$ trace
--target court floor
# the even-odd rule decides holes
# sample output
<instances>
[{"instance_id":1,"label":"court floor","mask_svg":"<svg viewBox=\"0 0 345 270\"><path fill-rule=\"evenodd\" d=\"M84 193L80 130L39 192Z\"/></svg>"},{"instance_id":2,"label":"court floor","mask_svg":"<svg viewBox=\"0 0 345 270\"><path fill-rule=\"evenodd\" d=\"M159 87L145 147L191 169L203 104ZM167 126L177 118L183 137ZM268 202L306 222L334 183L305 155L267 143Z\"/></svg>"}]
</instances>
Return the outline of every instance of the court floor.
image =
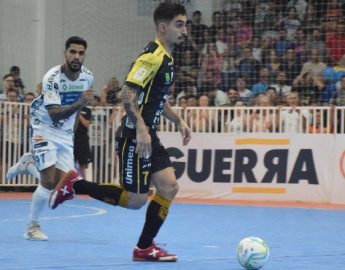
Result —
<instances>
[{"instance_id":1,"label":"court floor","mask_svg":"<svg viewBox=\"0 0 345 270\"><path fill-rule=\"evenodd\" d=\"M0 270L53 270L57 269L78 270L148 269L195 270L211 269L216 270L242 270L235 257L236 244L245 236L258 236L266 240L270 248L271 255L267 265L262 269L271 270L289 269L298 270L313 270L344 269L345 255L345 210L315 209L284 207L198 204L192 203L176 203L171 207L170 214L156 241L169 251L178 253L179 259L177 263L152 263L132 262L131 257L132 248L136 243L143 224L146 206L140 210L130 210L113 207L91 199L77 199L67 202L55 210L45 209L41 225L49 237L49 242L34 242L23 239L23 235L25 231L30 199L0 199L0 226L2 234L0 238Z\"/></svg>"}]
</instances>

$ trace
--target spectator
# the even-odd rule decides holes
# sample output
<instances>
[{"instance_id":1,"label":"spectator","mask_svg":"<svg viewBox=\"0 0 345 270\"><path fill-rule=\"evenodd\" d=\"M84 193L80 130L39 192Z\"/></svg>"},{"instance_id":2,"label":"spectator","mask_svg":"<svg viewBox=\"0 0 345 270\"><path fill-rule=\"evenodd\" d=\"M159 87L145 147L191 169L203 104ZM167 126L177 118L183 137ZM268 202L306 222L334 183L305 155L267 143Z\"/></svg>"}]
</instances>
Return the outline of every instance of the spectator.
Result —
<instances>
[{"instance_id":1,"label":"spectator","mask_svg":"<svg viewBox=\"0 0 345 270\"><path fill-rule=\"evenodd\" d=\"M326 46L321 37L321 32L319 28L314 28L312 29L311 30L311 35L309 35L309 36L306 43L305 49L309 52L314 48L318 50L320 56L320 60L323 62L325 62L326 58Z\"/></svg>"},{"instance_id":2,"label":"spectator","mask_svg":"<svg viewBox=\"0 0 345 270\"><path fill-rule=\"evenodd\" d=\"M281 64L280 60L275 49L270 49L266 51L266 54L264 58L264 66L268 68L269 72L269 80L272 81L276 78L278 70L279 72L281 65Z\"/></svg>"},{"instance_id":3,"label":"spectator","mask_svg":"<svg viewBox=\"0 0 345 270\"><path fill-rule=\"evenodd\" d=\"M291 90L292 86L287 84L287 79L286 72L284 71L278 71L276 77L275 83L270 86L274 88L275 88L276 92L280 99L284 99Z\"/></svg>"},{"instance_id":4,"label":"spectator","mask_svg":"<svg viewBox=\"0 0 345 270\"><path fill-rule=\"evenodd\" d=\"M286 99L287 107L289 108L283 108L280 113L280 119L282 128L282 132L287 133L301 133L305 131L306 125L306 119L309 118L310 120L310 115L308 111L309 110L302 110L302 113L298 107L299 105L300 107L300 101L298 93L294 92L289 92Z\"/></svg>"},{"instance_id":5,"label":"spectator","mask_svg":"<svg viewBox=\"0 0 345 270\"><path fill-rule=\"evenodd\" d=\"M304 20L307 6L307 1L303 0L291 0L287 3L288 11L290 11L290 8L294 8L295 9L298 16L298 19L302 21Z\"/></svg>"},{"instance_id":6,"label":"spectator","mask_svg":"<svg viewBox=\"0 0 345 270\"><path fill-rule=\"evenodd\" d=\"M180 107L184 109L187 105L187 100L186 96L181 96L178 100L178 101L176 105L176 106Z\"/></svg>"},{"instance_id":7,"label":"spectator","mask_svg":"<svg viewBox=\"0 0 345 270\"><path fill-rule=\"evenodd\" d=\"M212 72L215 80L216 85L219 86L221 85L221 71L223 60L224 57L218 53L216 45L214 43L210 43L206 45L206 52L202 54L201 55L199 61L201 69L200 70L201 74L199 74L203 77L206 72Z\"/></svg>"},{"instance_id":8,"label":"spectator","mask_svg":"<svg viewBox=\"0 0 345 270\"><path fill-rule=\"evenodd\" d=\"M3 89L1 94L0 95L0 101L6 101L8 98L8 94L10 90L16 90L14 86L14 77L10 74L5 74L3 78Z\"/></svg>"},{"instance_id":9,"label":"spectator","mask_svg":"<svg viewBox=\"0 0 345 270\"><path fill-rule=\"evenodd\" d=\"M255 36L261 36L262 32L263 34L265 23L265 18L269 13L270 12L272 3L267 1L255 1L255 17L254 21L255 29Z\"/></svg>"},{"instance_id":10,"label":"spectator","mask_svg":"<svg viewBox=\"0 0 345 270\"><path fill-rule=\"evenodd\" d=\"M224 55L228 48L227 40L227 36L225 28L221 27L219 27L216 33L215 40L214 44L215 43L217 50L217 51L221 56L225 56ZM213 41L212 42L213 44Z\"/></svg>"},{"instance_id":11,"label":"spectator","mask_svg":"<svg viewBox=\"0 0 345 270\"><path fill-rule=\"evenodd\" d=\"M301 72L299 76L300 77L307 73L316 78L320 80L321 78L322 80L322 74L323 70L328 66L325 63L320 61L320 56L319 51L317 48L313 48L312 50L311 48L309 60L307 62L303 64Z\"/></svg>"},{"instance_id":12,"label":"spectator","mask_svg":"<svg viewBox=\"0 0 345 270\"><path fill-rule=\"evenodd\" d=\"M33 92L29 92L25 94L24 97L24 102L26 103L30 103L31 105L31 103L35 98L35 94Z\"/></svg>"},{"instance_id":13,"label":"spectator","mask_svg":"<svg viewBox=\"0 0 345 270\"><path fill-rule=\"evenodd\" d=\"M12 76L13 76L14 80L14 86L17 91L19 95L19 98L24 96L24 89L25 87L21 78L20 77L20 68L17 66L12 66L9 71Z\"/></svg>"},{"instance_id":14,"label":"spectator","mask_svg":"<svg viewBox=\"0 0 345 270\"><path fill-rule=\"evenodd\" d=\"M322 104L327 106L328 105L329 105L330 100L332 97L333 93L337 92L336 91L336 75L335 70L331 67L327 67L323 70L322 74L323 76L323 80L325 84L325 88L322 94ZM345 56L344 59L345 61Z\"/></svg>"},{"instance_id":15,"label":"spectator","mask_svg":"<svg viewBox=\"0 0 345 270\"><path fill-rule=\"evenodd\" d=\"M101 97L100 95L101 100L101 104L104 106L112 106L118 104L120 101L118 95L121 89L119 83L118 79L116 77L112 77L108 82L107 84L102 87L101 92Z\"/></svg>"},{"instance_id":16,"label":"spectator","mask_svg":"<svg viewBox=\"0 0 345 270\"><path fill-rule=\"evenodd\" d=\"M217 33L220 28L224 27L224 23L222 13L219 11L214 11L212 15L212 24L208 29L209 34L212 42L216 42L216 37Z\"/></svg>"},{"instance_id":17,"label":"spectator","mask_svg":"<svg viewBox=\"0 0 345 270\"><path fill-rule=\"evenodd\" d=\"M201 95L198 100L198 107L201 109L196 109L189 112L187 118L187 122L190 127L191 127L192 131L203 132L212 131L214 127L215 114L214 116L215 111L209 109L209 97L206 95Z\"/></svg>"},{"instance_id":18,"label":"spectator","mask_svg":"<svg viewBox=\"0 0 345 270\"><path fill-rule=\"evenodd\" d=\"M194 11L192 17L191 34L195 43L198 45L203 45L205 42L205 34L207 31L207 26L201 23L202 21L202 15L201 11L197 10L198 11Z\"/></svg>"},{"instance_id":19,"label":"spectator","mask_svg":"<svg viewBox=\"0 0 345 270\"><path fill-rule=\"evenodd\" d=\"M301 62L305 62L307 58L306 56L307 54L305 46L306 46L306 36L304 31L302 28L298 28L296 31L295 36L295 43L294 47L296 55L296 56Z\"/></svg>"},{"instance_id":20,"label":"spectator","mask_svg":"<svg viewBox=\"0 0 345 270\"><path fill-rule=\"evenodd\" d=\"M249 117L249 121L248 122L249 126L249 130L252 132L264 132L262 133L270 132L274 131L275 126L276 126L274 122L275 118L274 113L269 109L264 107L270 107L273 105L269 96L264 93L260 94L257 98L257 103L258 109L253 111Z\"/></svg>"},{"instance_id":21,"label":"spectator","mask_svg":"<svg viewBox=\"0 0 345 270\"><path fill-rule=\"evenodd\" d=\"M282 27L282 28L287 30L287 39L291 41L293 41L295 38L295 34L297 29L301 26L301 22L298 16L296 8L294 6L290 6L289 8L288 6L288 15L277 22L276 25L278 27Z\"/></svg>"},{"instance_id":22,"label":"spectator","mask_svg":"<svg viewBox=\"0 0 345 270\"><path fill-rule=\"evenodd\" d=\"M180 97L184 97L192 95L197 95L197 89L195 85L192 81L186 81L184 84L183 90L179 92L176 98L176 102L179 107L179 101Z\"/></svg>"},{"instance_id":23,"label":"spectator","mask_svg":"<svg viewBox=\"0 0 345 270\"><path fill-rule=\"evenodd\" d=\"M188 49L183 52L182 53L181 57L180 64L178 67L178 72L190 73L193 68L197 67L197 61L196 54L194 54L193 50L189 49Z\"/></svg>"},{"instance_id":24,"label":"spectator","mask_svg":"<svg viewBox=\"0 0 345 270\"><path fill-rule=\"evenodd\" d=\"M228 89L230 86L234 84L235 80L238 75L238 71L236 61L236 56L232 50L226 50L224 56L224 58L221 69L221 79L222 77L221 89L224 90Z\"/></svg>"},{"instance_id":25,"label":"spectator","mask_svg":"<svg viewBox=\"0 0 345 270\"><path fill-rule=\"evenodd\" d=\"M333 131L333 124L334 112L334 108L332 105L326 112L325 110L325 114L323 114L324 110L318 110L320 109L314 110L314 115L312 116L312 120L308 128L308 133L325 134L334 132Z\"/></svg>"},{"instance_id":26,"label":"spectator","mask_svg":"<svg viewBox=\"0 0 345 270\"><path fill-rule=\"evenodd\" d=\"M317 103L321 103L321 97L325 86L322 80L315 76L307 72L303 74L302 74L295 79L293 83L293 87L292 90L298 92L300 96L302 106L308 106Z\"/></svg>"},{"instance_id":27,"label":"spectator","mask_svg":"<svg viewBox=\"0 0 345 270\"><path fill-rule=\"evenodd\" d=\"M249 46L245 46L247 47L244 47L240 58L236 61L238 64L238 68L239 74L240 74L245 77L247 84L248 82L248 87L252 86L256 80L258 71L259 70L260 62L254 58L252 52L252 48Z\"/></svg>"},{"instance_id":28,"label":"spectator","mask_svg":"<svg viewBox=\"0 0 345 270\"><path fill-rule=\"evenodd\" d=\"M287 83L288 85L292 85L293 81L300 73L302 66L301 62L296 58L296 55L294 49L290 48L291 49L287 49L282 65L281 70L286 72L287 79Z\"/></svg>"},{"instance_id":29,"label":"spectator","mask_svg":"<svg viewBox=\"0 0 345 270\"><path fill-rule=\"evenodd\" d=\"M279 39L274 43L273 47L276 51L278 57L283 57L287 49L294 49L295 45L294 41L288 40L287 37L287 30L285 29L281 29L279 33Z\"/></svg>"},{"instance_id":30,"label":"spectator","mask_svg":"<svg viewBox=\"0 0 345 270\"><path fill-rule=\"evenodd\" d=\"M267 67L263 67L260 69L259 76L259 82L253 85L252 90L253 97L254 97L261 93L265 93L269 85L269 70Z\"/></svg>"},{"instance_id":31,"label":"spectator","mask_svg":"<svg viewBox=\"0 0 345 270\"><path fill-rule=\"evenodd\" d=\"M341 78L340 83L337 88L335 93L333 93L332 97L330 101L330 102L332 105L341 106L345 106L345 75Z\"/></svg>"},{"instance_id":32,"label":"spectator","mask_svg":"<svg viewBox=\"0 0 345 270\"><path fill-rule=\"evenodd\" d=\"M239 99L239 95L238 91L234 88L229 88L227 93L228 95L228 103L225 104L228 106L235 106L236 103Z\"/></svg>"},{"instance_id":33,"label":"spectator","mask_svg":"<svg viewBox=\"0 0 345 270\"><path fill-rule=\"evenodd\" d=\"M269 87L268 88L266 92L267 96L269 96L270 100L271 100L272 106L274 106L281 105L285 103L285 99L282 98L278 96L276 89L277 88L275 88L271 86Z\"/></svg>"},{"instance_id":34,"label":"spectator","mask_svg":"<svg viewBox=\"0 0 345 270\"><path fill-rule=\"evenodd\" d=\"M13 88L7 89L6 102L10 102L12 103L4 105L1 111L0 127L2 143L1 152L3 151L6 153L1 153L0 158L0 167L3 163L6 169L10 166L7 166L16 162L17 158L21 156L23 152L23 144L24 130L26 130L27 121L22 121L23 115L22 107L18 103L18 92ZM5 160L1 159L6 156ZM1 171L0 176L1 178Z\"/></svg>"},{"instance_id":35,"label":"spectator","mask_svg":"<svg viewBox=\"0 0 345 270\"><path fill-rule=\"evenodd\" d=\"M341 20L341 21L338 22L335 33L330 33L326 38L326 45L329 58L332 65L334 65L338 63L338 62L345 53L345 22Z\"/></svg>"},{"instance_id":36,"label":"spectator","mask_svg":"<svg viewBox=\"0 0 345 270\"><path fill-rule=\"evenodd\" d=\"M328 0L327 3L326 11L325 16L327 18L341 18L342 16L342 12L340 4L338 0Z\"/></svg>"},{"instance_id":37,"label":"spectator","mask_svg":"<svg viewBox=\"0 0 345 270\"><path fill-rule=\"evenodd\" d=\"M306 12L304 18L304 19L302 22L303 27L306 29L313 29L316 27L318 27L320 22L321 16L318 16L318 13L315 4L311 3L308 3L306 8Z\"/></svg>"},{"instance_id":38,"label":"spectator","mask_svg":"<svg viewBox=\"0 0 345 270\"><path fill-rule=\"evenodd\" d=\"M236 29L236 43L239 44L240 47L243 47L247 45L251 42L253 35L253 30L249 23L247 22L243 16L239 16L238 19L238 25Z\"/></svg>"},{"instance_id":39,"label":"spectator","mask_svg":"<svg viewBox=\"0 0 345 270\"><path fill-rule=\"evenodd\" d=\"M239 134L243 132L247 131L247 129L248 117L246 112L243 108L245 107L245 103L243 101L239 100L235 103L234 108L235 106L234 113L234 118L233 116L231 120L230 116L226 121L225 125L230 133L235 133Z\"/></svg>"},{"instance_id":40,"label":"spectator","mask_svg":"<svg viewBox=\"0 0 345 270\"><path fill-rule=\"evenodd\" d=\"M187 98L187 107L197 107L198 105L198 97L195 95L189 95L185 98Z\"/></svg>"},{"instance_id":41,"label":"spectator","mask_svg":"<svg viewBox=\"0 0 345 270\"><path fill-rule=\"evenodd\" d=\"M246 81L244 77L243 76L239 76L236 80L236 87L239 97L239 99L245 103L245 104L249 104L252 96L252 92L248 89L246 85Z\"/></svg>"},{"instance_id":42,"label":"spectator","mask_svg":"<svg viewBox=\"0 0 345 270\"><path fill-rule=\"evenodd\" d=\"M202 93L208 95L211 106L216 106L216 107L224 105L229 103L229 100L227 94L223 91L219 89L212 83L207 83L209 84L205 84L202 90Z\"/></svg>"}]
</instances>

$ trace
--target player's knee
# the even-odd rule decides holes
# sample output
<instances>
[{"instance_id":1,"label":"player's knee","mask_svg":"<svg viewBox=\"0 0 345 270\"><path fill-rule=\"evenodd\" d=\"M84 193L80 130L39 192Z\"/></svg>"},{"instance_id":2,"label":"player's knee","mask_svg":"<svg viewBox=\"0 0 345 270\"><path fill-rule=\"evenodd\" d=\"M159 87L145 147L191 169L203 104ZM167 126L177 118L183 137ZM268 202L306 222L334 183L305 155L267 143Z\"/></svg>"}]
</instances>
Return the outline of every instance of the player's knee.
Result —
<instances>
[{"instance_id":1,"label":"player's knee","mask_svg":"<svg viewBox=\"0 0 345 270\"><path fill-rule=\"evenodd\" d=\"M178 192L179 188L177 181L173 181L168 183L163 186L161 186L157 187L157 193L160 194L165 197L171 199L175 197Z\"/></svg>"},{"instance_id":2,"label":"player's knee","mask_svg":"<svg viewBox=\"0 0 345 270\"><path fill-rule=\"evenodd\" d=\"M137 194L137 196L130 196L129 199L127 206L128 210L129 209L137 210L144 206L147 200L147 196L143 194Z\"/></svg>"},{"instance_id":3,"label":"player's knee","mask_svg":"<svg viewBox=\"0 0 345 270\"><path fill-rule=\"evenodd\" d=\"M174 196L178 193L179 189L179 187L177 181L175 181L169 185L168 190L169 193Z\"/></svg>"}]
</instances>

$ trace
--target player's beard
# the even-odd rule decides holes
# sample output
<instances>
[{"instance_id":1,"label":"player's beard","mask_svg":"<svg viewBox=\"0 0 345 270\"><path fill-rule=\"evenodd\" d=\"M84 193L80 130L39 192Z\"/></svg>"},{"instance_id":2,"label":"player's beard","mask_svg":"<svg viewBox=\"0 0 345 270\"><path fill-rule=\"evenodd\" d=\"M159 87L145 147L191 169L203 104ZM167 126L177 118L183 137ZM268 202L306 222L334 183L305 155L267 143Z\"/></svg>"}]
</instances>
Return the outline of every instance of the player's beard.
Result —
<instances>
[{"instance_id":1,"label":"player's beard","mask_svg":"<svg viewBox=\"0 0 345 270\"><path fill-rule=\"evenodd\" d=\"M82 64L80 61L75 60L71 62L67 62L68 66L71 71L75 73L80 71Z\"/></svg>"},{"instance_id":2,"label":"player's beard","mask_svg":"<svg viewBox=\"0 0 345 270\"><path fill-rule=\"evenodd\" d=\"M179 37L178 37L176 42L174 42L174 47L175 47L182 44L183 43L187 41L187 36L183 35Z\"/></svg>"}]
</instances>

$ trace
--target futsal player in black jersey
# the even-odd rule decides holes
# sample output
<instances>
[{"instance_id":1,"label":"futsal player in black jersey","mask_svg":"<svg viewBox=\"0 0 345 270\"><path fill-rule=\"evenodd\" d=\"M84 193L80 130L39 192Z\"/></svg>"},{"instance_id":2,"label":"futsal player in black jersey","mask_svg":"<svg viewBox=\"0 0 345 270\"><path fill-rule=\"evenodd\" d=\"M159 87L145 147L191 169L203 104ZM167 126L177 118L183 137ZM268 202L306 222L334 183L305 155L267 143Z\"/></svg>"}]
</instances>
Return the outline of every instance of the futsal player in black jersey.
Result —
<instances>
[{"instance_id":1,"label":"futsal player in black jersey","mask_svg":"<svg viewBox=\"0 0 345 270\"><path fill-rule=\"evenodd\" d=\"M169 1L160 3L153 13L154 21L156 28L156 40L148 43L142 54L137 58L130 71L120 94L126 113L119 128L116 133L116 150L119 157L120 186L100 186L95 183L89 182L81 178L76 172L72 171L61 180L51 196L49 204L51 208L55 208L65 200L73 198L73 188L76 193L83 193L107 203L131 209L139 209L146 203L150 185L154 185L156 191L147 208L145 223L137 244L133 252L133 260L140 261L177 261L177 255L168 252L155 244L154 240L168 214L170 205L178 191L178 186L175 174L167 152L160 142L157 133L157 127L161 115L175 123L181 133L184 146L191 140L191 132L185 121L174 112L166 101L169 96L174 77L172 51L175 45L179 44L185 40L187 34L186 29L186 11L183 5Z\"/></svg>"}]
</instances>

